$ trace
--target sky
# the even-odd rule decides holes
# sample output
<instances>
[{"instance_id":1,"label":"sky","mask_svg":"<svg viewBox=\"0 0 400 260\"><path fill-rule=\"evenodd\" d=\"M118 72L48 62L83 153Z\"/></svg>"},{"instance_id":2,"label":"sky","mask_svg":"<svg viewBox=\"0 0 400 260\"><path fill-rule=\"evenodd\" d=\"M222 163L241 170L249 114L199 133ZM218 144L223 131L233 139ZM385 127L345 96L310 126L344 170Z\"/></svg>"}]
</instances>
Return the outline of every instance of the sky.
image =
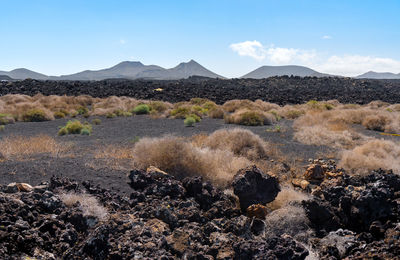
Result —
<instances>
[{"instance_id":1,"label":"sky","mask_svg":"<svg viewBox=\"0 0 400 260\"><path fill-rule=\"evenodd\" d=\"M263 65L304 65L321 72L347 76L354 76L369 71L400 73L400 0L230 0L119 0L109 1L95 0L0 0L1 11L0 20L0 70L10 70L23 67L48 75L65 75L88 69L94 70L110 67L122 61L139 61L147 65L154 64L169 68L193 59L214 72L226 77L239 77Z\"/></svg>"}]
</instances>

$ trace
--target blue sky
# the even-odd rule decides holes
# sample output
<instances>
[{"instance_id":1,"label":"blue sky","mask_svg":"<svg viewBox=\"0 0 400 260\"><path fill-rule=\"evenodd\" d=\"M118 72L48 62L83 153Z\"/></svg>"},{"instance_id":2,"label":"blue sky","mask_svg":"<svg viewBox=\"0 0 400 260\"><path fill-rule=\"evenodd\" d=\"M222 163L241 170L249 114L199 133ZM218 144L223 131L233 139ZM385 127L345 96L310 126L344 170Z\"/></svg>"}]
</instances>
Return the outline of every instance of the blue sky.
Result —
<instances>
[{"instance_id":1,"label":"blue sky","mask_svg":"<svg viewBox=\"0 0 400 260\"><path fill-rule=\"evenodd\" d=\"M172 67L183 61L195 60L216 73L229 77L238 77L262 65L283 65L290 64L305 65L322 72L352 76L371 70L400 73L400 0L375 1L367 0L280 0L181 0L114 1L68 0L0 0L1 9L0 22L0 71L24 67L49 75L69 74L87 69L101 69L125 60L136 60L146 64L156 64L167 68Z\"/></svg>"}]
</instances>

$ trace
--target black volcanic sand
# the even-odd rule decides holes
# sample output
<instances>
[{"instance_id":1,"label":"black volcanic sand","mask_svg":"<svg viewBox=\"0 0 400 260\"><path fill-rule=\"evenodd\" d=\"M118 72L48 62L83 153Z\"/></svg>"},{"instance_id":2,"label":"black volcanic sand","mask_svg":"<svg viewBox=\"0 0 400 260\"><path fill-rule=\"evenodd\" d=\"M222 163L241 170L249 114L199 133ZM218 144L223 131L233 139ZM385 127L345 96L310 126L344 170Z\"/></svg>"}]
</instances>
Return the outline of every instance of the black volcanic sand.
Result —
<instances>
[{"instance_id":1,"label":"black volcanic sand","mask_svg":"<svg viewBox=\"0 0 400 260\"><path fill-rule=\"evenodd\" d=\"M249 127L225 124L223 120L206 118L192 127L184 127L183 120L175 119L153 119L147 116L135 116L133 117L125 117L109 118L99 117L103 122L99 125L93 125L93 132L91 136L73 135L61 136L57 135L59 127L65 125L69 119L61 119L44 122L19 122L6 126L5 130L0 133L0 138L13 135L24 136L49 135L59 141L73 144L74 157L52 157L48 155L40 155L31 160L22 161L8 160L0 163L0 184L4 185L13 182L25 182L35 185L49 178L53 175L67 177L80 181L90 180L94 184L125 194L131 192L126 183L126 174L131 167L127 166L122 169L112 169L93 160L93 152L107 145L127 146L132 147L135 140L142 137L161 137L165 135L172 135L189 137L201 133L211 133L219 129L241 127L249 130L260 136L265 140L276 145L287 158L300 159L297 163L304 166L309 158L317 158L326 153L332 154L333 149L325 146L306 145L293 140L292 120L282 120L277 123L281 126L281 133L265 131L275 126L263 126ZM367 135L389 139L395 139L399 137L385 136L380 136L377 132L360 129L358 130ZM82 122L86 120L90 122L96 117L91 117L87 119L79 118Z\"/></svg>"},{"instance_id":2,"label":"black volcanic sand","mask_svg":"<svg viewBox=\"0 0 400 260\"><path fill-rule=\"evenodd\" d=\"M160 100L172 102L185 101L197 97L210 99L220 104L233 99L247 99L254 100L259 99L278 104L297 104L306 102L310 100L329 100L336 99L343 103L352 103L365 104L375 100L380 100L391 103L400 103L400 80L381 80L342 78L335 77L327 78L305 77L292 77L285 76L263 79L234 79L228 80L193 77L182 80L159 81L153 80L128 80L116 79L100 81L48 81L28 80L12 82L0 82L0 96L8 94L19 94L34 95L40 93L44 95L89 95L94 97L127 96L142 99ZM155 91L159 88L164 91Z\"/></svg>"},{"instance_id":3,"label":"black volcanic sand","mask_svg":"<svg viewBox=\"0 0 400 260\"><path fill-rule=\"evenodd\" d=\"M206 118L192 127L184 127L183 120L175 119L153 119L147 116L135 116L133 117L119 117L110 119L101 117L102 123L98 125L93 125L93 132L91 136L73 135L57 136L59 126L64 126L68 119L61 119L44 122L19 122L6 126L5 131L0 132L0 138L16 135L21 136L34 136L42 134L51 136L59 141L70 142L79 147L79 154L73 158L65 157L56 158L48 156L40 156L34 160L24 161L18 161L8 160L0 163L0 184L7 184L13 182L25 182L36 185L45 179L49 179L52 175L68 177L80 181L89 180L93 183L110 189L114 189L123 193L130 191L126 183L127 170L119 170L111 169L99 165L94 169L87 164L92 161L94 150L109 144L125 146L132 146L135 139L143 137L160 137L165 135L190 136L201 133L211 133L219 129L241 127L250 130L268 141L277 145L284 155L293 155L297 158L302 159L304 163L310 158L314 158L319 154L327 151L328 147L305 145L292 140L293 132L291 126L293 121L280 120L282 133L266 132L266 128L273 128L273 126L266 126L248 127L226 124L223 120ZM86 120L90 121L95 117L87 119L78 118L82 121Z\"/></svg>"}]
</instances>

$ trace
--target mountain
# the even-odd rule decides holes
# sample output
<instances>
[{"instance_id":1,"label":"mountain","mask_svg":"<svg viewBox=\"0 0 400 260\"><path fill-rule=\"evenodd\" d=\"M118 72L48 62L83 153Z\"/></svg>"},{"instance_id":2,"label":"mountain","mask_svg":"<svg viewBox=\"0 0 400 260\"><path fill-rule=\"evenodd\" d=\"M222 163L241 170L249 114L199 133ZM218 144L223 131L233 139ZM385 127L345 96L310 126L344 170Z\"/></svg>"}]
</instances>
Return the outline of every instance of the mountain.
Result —
<instances>
[{"instance_id":1,"label":"mountain","mask_svg":"<svg viewBox=\"0 0 400 260\"><path fill-rule=\"evenodd\" d=\"M320 73L316 71L306 67L293 65L288 65L286 66L263 66L241 77L242 78L249 78L258 79L271 77L276 76L285 76L283 75L292 76L290 75L303 77L310 76L321 77L325 77L334 76L332 75Z\"/></svg>"},{"instance_id":2,"label":"mountain","mask_svg":"<svg viewBox=\"0 0 400 260\"><path fill-rule=\"evenodd\" d=\"M356 76L356 78L373 79L400 79L400 73L398 74L388 72L384 72L380 73L378 72L370 71L368 72L358 76Z\"/></svg>"},{"instance_id":3,"label":"mountain","mask_svg":"<svg viewBox=\"0 0 400 260\"><path fill-rule=\"evenodd\" d=\"M162 80L187 78L191 76L200 76L212 78L223 78L223 77L214 73L202 66L194 60L189 60L191 61L181 63L174 68L166 69L156 65L145 65L140 62L134 61L125 61L109 68L98 70L87 70L73 74L58 76L48 76L25 69L18 69L8 72L4 71L0 71L0 75L5 75L15 79L24 79L29 78L41 80L101 80L113 78L138 79L155 79Z\"/></svg>"},{"instance_id":4,"label":"mountain","mask_svg":"<svg viewBox=\"0 0 400 260\"><path fill-rule=\"evenodd\" d=\"M223 77L219 75L212 72L193 60L188 61L190 62L185 63L181 63L177 66L168 70L169 74L171 78L187 78L191 76L200 76L212 78L223 78Z\"/></svg>"},{"instance_id":5,"label":"mountain","mask_svg":"<svg viewBox=\"0 0 400 260\"><path fill-rule=\"evenodd\" d=\"M167 69L154 65L144 65L140 62L124 61L110 68L94 71L87 70L74 74L57 77L50 77L54 80L101 80L111 78L116 78L137 79L141 78L148 79L157 79L161 80L172 79L178 79L187 78L191 76L201 76L213 78L222 78L222 77L208 70L193 60L186 63L181 63L177 66L171 69Z\"/></svg>"},{"instance_id":6,"label":"mountain","mask_svg":"<svg viewBox=\"0 0 400 260\"><path fill-rule=\"evenodd\" d=\"M43 74L38 73L24 68L20 68L8 72L4 71L0 71L0 75L5 75L10 77L14 79L25 79L30 78L34 79L45 80L49 78L49 77Z\"/></svg>"},{"instance_id":7,"label":"mountain","mask_svg":"<svg viewBox=\"0 0 400 260\"><path fill-rule=\"evenodd\" d=\"M15 80L10 77L6 75L0 75L0 81L12 81Z\"/></svg>"}]
</instances>

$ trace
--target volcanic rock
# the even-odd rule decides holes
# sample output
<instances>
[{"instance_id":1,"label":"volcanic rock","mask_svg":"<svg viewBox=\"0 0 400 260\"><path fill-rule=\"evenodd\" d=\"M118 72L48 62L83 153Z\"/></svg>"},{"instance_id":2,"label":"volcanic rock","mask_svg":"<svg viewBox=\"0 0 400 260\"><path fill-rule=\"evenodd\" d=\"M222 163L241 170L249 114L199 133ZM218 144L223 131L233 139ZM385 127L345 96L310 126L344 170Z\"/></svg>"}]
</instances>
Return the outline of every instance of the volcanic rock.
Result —
<instances>
[{"instance_id":1,"label":"volcanic rock","mask_svg":"<svg viewBox=\"0 0 400 260\"><path fill-rule=\"evenodd\" d=\"M259 169L255 166L251 166L240 170L238 172L235 176L232 185L234 190L234 194L238 196L241 208L245 212L247 208L253 204L265 204L273 201L277 195L280 191L280 187L277 179L276 178L264 173Z\"/></svg>"}]
</instances>

